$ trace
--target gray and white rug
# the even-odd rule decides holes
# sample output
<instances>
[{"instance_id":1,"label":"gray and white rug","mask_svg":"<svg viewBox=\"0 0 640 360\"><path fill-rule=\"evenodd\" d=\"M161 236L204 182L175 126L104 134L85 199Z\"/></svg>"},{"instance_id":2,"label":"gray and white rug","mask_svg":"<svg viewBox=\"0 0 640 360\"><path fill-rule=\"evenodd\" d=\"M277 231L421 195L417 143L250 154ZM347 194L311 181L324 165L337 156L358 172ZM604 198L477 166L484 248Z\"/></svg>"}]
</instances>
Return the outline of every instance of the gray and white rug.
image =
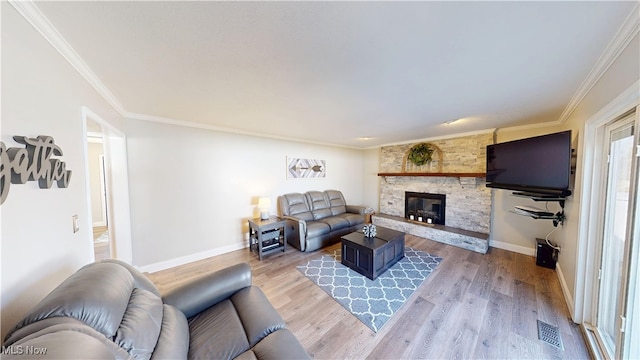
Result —
<instances>
[{"instance_id":1,"label":"gray and white rug","mask_svg":"<svg viewBox=\"0 0 640 360\"><path fill-rule=\"evenodd\" d=\"M372 330L377 333L381 328L406 301L436 267L441 262L442 258L406 247L404 258L395 264L384 273L373 281L341 264L341 258L340 249L335 250L332 255L324 255L318 259L311 260L305 265L298 266L297 269L332 297Z\"/></svg>"}]
</instances>

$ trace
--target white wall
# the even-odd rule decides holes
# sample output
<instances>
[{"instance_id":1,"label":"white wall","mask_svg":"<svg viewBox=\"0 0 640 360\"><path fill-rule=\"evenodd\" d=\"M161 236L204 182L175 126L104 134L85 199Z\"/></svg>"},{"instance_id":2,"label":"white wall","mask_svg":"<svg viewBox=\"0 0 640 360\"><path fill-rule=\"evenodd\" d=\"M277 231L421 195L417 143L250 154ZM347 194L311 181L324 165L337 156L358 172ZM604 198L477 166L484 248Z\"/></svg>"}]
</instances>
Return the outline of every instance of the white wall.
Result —
<instances>
[{"instance_id":1,"label":"white wall","mask_svg":"<svg viewBox=\"0 0 640 360\"><path fill-rule=\"evenodd\" d=\"M363 162L362 151L342 148L307 144L134 120L127 120L127 129L133 248L133 263L145 270L154 270L240 248L247 246L248 219L259 215L256 205L258 196L271 197L271 214L277 214L277 196L285 193L332 189L341 190L349 204L361 204L363 199ZM327 177L315 179L286 179L286 161L287 157L326 159Z\"/></svg>"},{"instance_id":2,"label":"white wall","mask_svg":"<svg viewBox=\"0 0 640 360\"><path fill-rule=\"evenodd\" d=\"M377 214L380 208L379 204L380 192L380 177L377 175L380 171L380 148L375 148L373 149L368 149L363 151L363 181L362 192L363 199L362 203L374 209Z\"/></svg>"},{"instance_id":3,"label":"white wall","mask_svg":"<svg viewBox=\"0 0 640 360\"><path fill-rule=\"evenodd\" d=\"M2 127L1 140L9 147L21 146L13 141L12 136L19 135L34 137L41 135L51 135L64 152L60 158L72 172L69 187L61 190L54 184L51 189L39 189L37 183L32 182L22 185L12 185L6 201L2 206L1 230L1 298L2 338L23 314L70 274L92 259L91 220L88 215L81 106L85 105L116 126L122 121L94 90L53 48L11 5L2 1L2 32L1 36L2 56L1 82L2 90ZM72 217L78 213L80 221L80 232L73 234L72 229Z\"/></svg>"}]
</instances>

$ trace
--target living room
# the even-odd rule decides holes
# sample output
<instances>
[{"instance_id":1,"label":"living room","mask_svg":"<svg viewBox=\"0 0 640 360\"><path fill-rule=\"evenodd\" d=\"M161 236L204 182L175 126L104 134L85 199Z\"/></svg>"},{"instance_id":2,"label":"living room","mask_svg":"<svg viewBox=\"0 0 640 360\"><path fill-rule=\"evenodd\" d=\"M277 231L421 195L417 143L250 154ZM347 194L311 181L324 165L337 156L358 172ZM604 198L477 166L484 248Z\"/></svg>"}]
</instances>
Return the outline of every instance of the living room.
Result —
<instances>
[{"instance_id":1,"label":"living room","mask_svg":"<svg viewBox=\"0 0 640 360\"><path fill-rule=\"evenodd\" d=\"M380 210L380 153L383 146L494 133L496 126L479 127L472 120L442 125L451 118L436 118L427 135L414 128L415 137L399 137L375 144L370 140L354 140L354 131L361 137L394 132L394 121L381 121L368 112L355 128L313 127L303 119L294 124L267 117L252 130L234 128L234 122L242 123L262 112L271 113L271 108L246 108L233 116L234 107L224 108L216 115L228 123L210 124L194 118L157 115L170 110L175 114L196 108L196 103L173 104L167 99L129 96L126 89L109 87L91 71L103 62L114 62L137 55L137 51L104 54L108 47L72 57L76 47L102 47L91 42L91 34L66 38L66 26L53 4L2 2L2 141L8 148L19 146L12 136L52 136L63 153L59 157L73 173L67 188L40 189L34 182L11 186L2 210L2 337L32 307L73 272L93 260L92 223L89 214L85 152L87 122L98 123L111 143L114 183L124 184L112 194L117 200L114 217L117 257L150 273L247 248L248 219L257 216L257 198L266 196L271 199L270 213L277 214L276 198L281 194L313 190L340 189L349 204L362 204ZM572 90L559 100L563 106L533 119L520 119L515 108L503 117L514 116L516 123L498 128L496 141L501 142L571 129L577 141L577 169L574 193L565 203L566 221L552 236L561 249L557 270L566 303L574 320L582 323L585 280L581 246L585 231L581 216L587 195L583 181L595 170L586 164L588 122L622 94L637 96L639 43L637 25L637 6L621 3L611 12L597 48L589 48L590 61L567 83ZM509 212L524 201L503 190L494 190L492 196L490 246L533 257L536 238L543 238L555 228L550 222L520 217ZM294 180L286 178L286 159L293 157L326 160L327 177ZM324 99L325 84L312 84L317 87L304 94L314 99L304 111L333 115L365 100L354 97L329 104ZM183 87L175 78L165 82L148 73L148 83L160 88ZM299 104L301 99L286 92L281 100L269 93L264 102ZM545 75L543 68L531 75L518 80L525 84ZM465 102L450 87L451 103ZM226 78L230 93L253 92L230 85ZM154 63L157 54L141 54L145 62ZM74 233L72 216L78 215L78 231ZM264 128L282 128L282 132L265 132ZM596 33L581 44L595 41ZM197 98L195 93L174 95ZM545 66L555 65L552 58Z\"/></svg>"}]
</instances>

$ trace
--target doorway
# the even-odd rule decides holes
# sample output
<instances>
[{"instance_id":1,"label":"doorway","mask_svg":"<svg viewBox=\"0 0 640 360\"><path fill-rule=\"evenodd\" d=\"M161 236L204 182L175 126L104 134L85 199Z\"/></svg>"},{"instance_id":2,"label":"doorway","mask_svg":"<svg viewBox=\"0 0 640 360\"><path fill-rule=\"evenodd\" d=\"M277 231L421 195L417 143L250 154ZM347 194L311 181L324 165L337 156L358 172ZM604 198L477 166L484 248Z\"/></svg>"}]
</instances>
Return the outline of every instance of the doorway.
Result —
<instances>
[{"instance_id":1,"label":"doorway","mask_svg":"<svg viewBox=\"0 0 640 360\"><path fill-rule=\"evenodd\" d=\"M92 239L92 257L96 260L111 258L118 259L130 264L132 263L132 252L127 163L126 138L122 132L85 107L82 107L82 114L84 129L85 151L86 186L88 203L87 210L87 216L92 220L94 231Z\"/></svg>"},{"instance_id":2,"label":"doorway","mask_svg":"<svg viewBox=\"0 0 640 360\"><path fill-rule=\"evenodd\" d=\"M107 200L109 196L106 185L107 170L105 164L103 136L97 124L93 123L87 127L93 129L88 134L88 152L89 174L89 181L91 209L93 233L93 244L95 259L96 261L111 258L111 240L107 215Z\"/></svg>"}]
</instances>

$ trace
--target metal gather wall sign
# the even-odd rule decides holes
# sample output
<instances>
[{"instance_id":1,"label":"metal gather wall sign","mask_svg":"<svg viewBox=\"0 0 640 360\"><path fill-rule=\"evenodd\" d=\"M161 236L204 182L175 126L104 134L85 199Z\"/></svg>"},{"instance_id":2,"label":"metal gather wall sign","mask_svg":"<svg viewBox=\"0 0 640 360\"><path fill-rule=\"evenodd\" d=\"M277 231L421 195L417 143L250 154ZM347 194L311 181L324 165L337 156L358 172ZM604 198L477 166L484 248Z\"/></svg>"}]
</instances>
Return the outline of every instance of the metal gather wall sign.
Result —
<instances>
[{"instance_id":1,"label":"metal gather wall sign","mask_svg":"<svg viewBox=\"0 0 640 360\"><path fill-rule=\"evenodd\" d=\"M3 204L7 197L10 189L11 184L24 184L28 181L38 181L38 184L41 189L49 189L55 180L59 188L67 188L71 175L71 170L66 170L66 163L58 159L52 158L52 155L61 156L63 153L60 147L56 145L53 137L41 135L35 138L29 138L25 136L12 136L17 143L24 145L24 148L18 147L13 147L7 148L4 142L0 142L0 204Z\"/></svg>"}]
</instances>

